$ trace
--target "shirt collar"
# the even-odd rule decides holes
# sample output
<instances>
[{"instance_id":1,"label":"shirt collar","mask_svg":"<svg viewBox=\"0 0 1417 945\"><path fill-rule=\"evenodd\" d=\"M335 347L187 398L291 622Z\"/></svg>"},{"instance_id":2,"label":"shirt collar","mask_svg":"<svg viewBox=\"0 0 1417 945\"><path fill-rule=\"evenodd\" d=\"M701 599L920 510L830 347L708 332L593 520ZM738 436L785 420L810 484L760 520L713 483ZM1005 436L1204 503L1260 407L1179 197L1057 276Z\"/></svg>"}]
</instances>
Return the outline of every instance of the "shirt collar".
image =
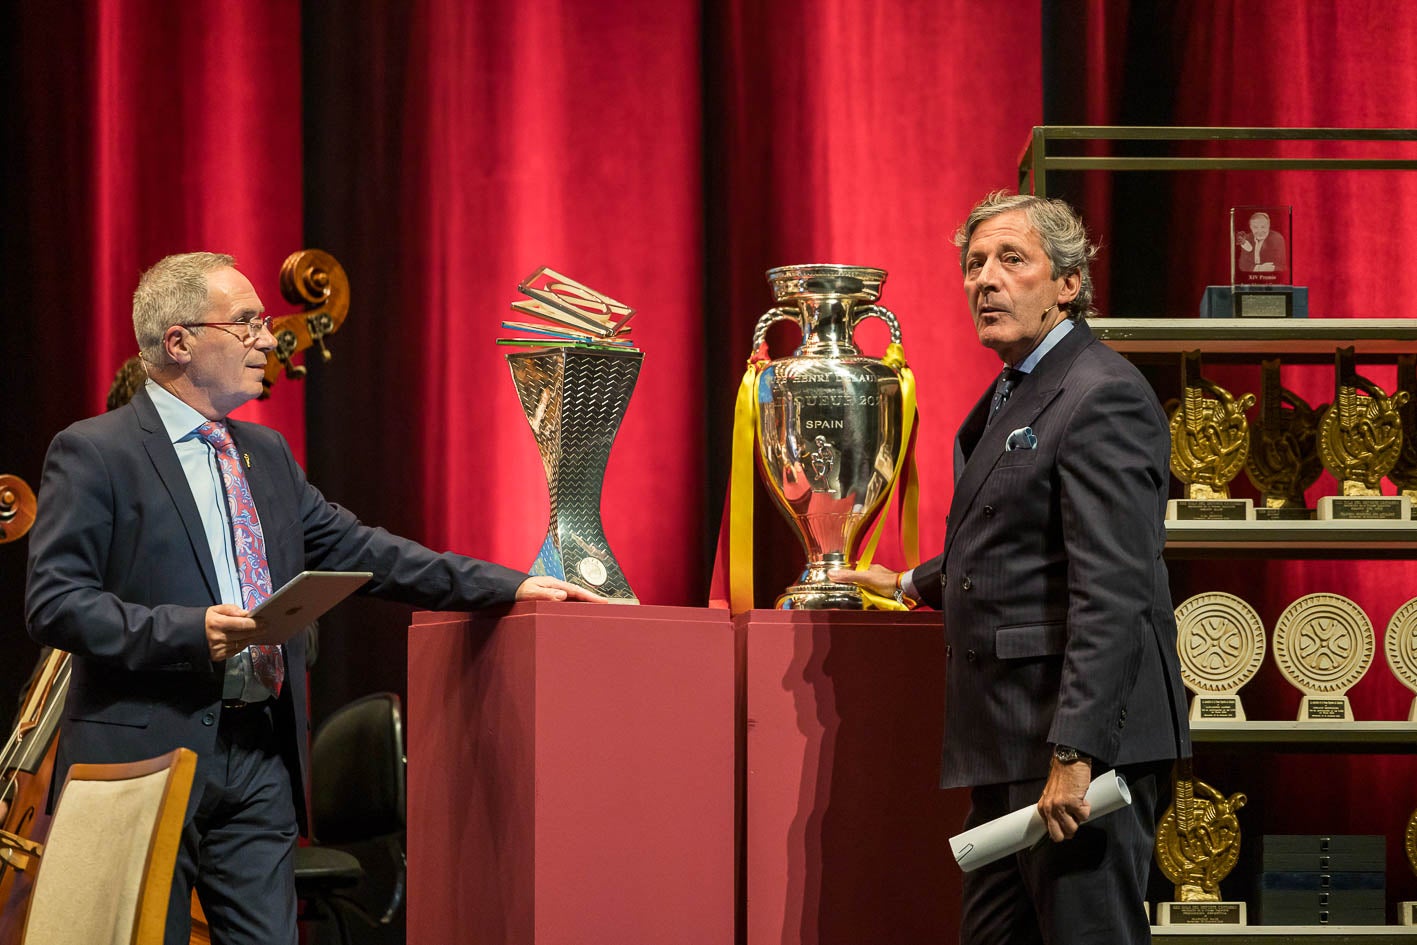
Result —
<instances>
[{"instance_id":1,"label":"shirt collar","mask_svg":"<svg viewBox=\"0 0 1417 945\"><path fill-rule=\"evenodd\" d=\"M1018 365L1014 366L1015 370L1025 373L1031 373L1044 356L1076 326L1071 318L1065 317L1059 324L1055 326L1029 354Z\"/></svg>"},{"instance_id":2,"label":"shirt collar","mask_svg":"<svg viewBox=\"0 0 1417 945\"><path fill-rule=\"evenodd\" d=\"M145 382L145 389L153 403L171 442L175 444L193 435L196 428L206 422L206 418L193 408L150 378Z\"/></svg>"}]
</instances>

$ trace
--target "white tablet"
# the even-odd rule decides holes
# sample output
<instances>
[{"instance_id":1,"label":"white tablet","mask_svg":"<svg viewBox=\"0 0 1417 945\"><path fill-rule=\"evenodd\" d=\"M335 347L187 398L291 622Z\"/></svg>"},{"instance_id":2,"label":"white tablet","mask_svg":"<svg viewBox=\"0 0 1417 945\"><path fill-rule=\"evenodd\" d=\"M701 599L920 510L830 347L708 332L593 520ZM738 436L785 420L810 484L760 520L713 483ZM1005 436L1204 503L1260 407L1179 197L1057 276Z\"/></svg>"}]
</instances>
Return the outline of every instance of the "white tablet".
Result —
<instances>
[{"instance_id":1,"label":"white tablet","mask_svg":"<svg viewBox=\"0 0 1417 945\"><path fill-rule=\"evenodd\" d=\"M288 636L312 622L372 578L372 572L304 571L293 578L250 612L250 616L260 621L266 627Z\"/></svg>"}]
</instances>

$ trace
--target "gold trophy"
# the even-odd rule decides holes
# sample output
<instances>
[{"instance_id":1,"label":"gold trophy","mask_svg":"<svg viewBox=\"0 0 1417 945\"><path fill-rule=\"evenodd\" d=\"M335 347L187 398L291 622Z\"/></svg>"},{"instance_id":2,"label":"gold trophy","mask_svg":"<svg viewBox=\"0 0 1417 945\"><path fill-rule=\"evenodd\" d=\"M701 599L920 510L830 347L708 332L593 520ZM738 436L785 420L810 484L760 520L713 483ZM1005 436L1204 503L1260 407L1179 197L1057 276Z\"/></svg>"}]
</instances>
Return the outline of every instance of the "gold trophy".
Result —
<instances>
[{"instance_id":1,"label":"gold trophy","mask_svg":"<svg viewBox=\"0 0 1417 945\"><path fill-rule=\"evenodd\" d=\"M1386 629L1384 640L1385 655L1391 671L1404 686L1417 694L1417 598L1413 598L1400 607L1393 615ZM1417 723L1417 698L1414 698L1407 721Z\"/></svg>"},{"instance_id":2,"label":"gold trophy","mask_svg":"<svg viewBox=\"0 0 1417 945\"><path fill-rule=\"evenodd\" d=\"M1397 363L1397 391L1407 396L1408 400L1399 407L1402 433L1402 447L1397 461L1389 472L1388 477L1398 489L1398 494L1407 497L1410 505L1417 506L1417 355L1399 355Z\"/></svg>"},{"instance_id":3,"label":"gold trophy","mask_svg":"<svg viewBox=\"0 0 1417 945\"><path fill-rule=\"evenodd\" d=\"M1381 481L1396 464L1402 449L1402 421L1398 410L1412 398L1408 391L1398 390L1390 398L1373 382L1357 373L1354 349L1349 347L1335 351L1336 386L1334 401L1321 417L1318 441L1318 451L1323 464L1341 483L1342 493L1338 496L1325 496L1320 499L1318 517L1322 520L1340 519L1355 520L1408 520L1412 501L1408 496L1382 496Z\"/></svg>"},{"instance_id":4,"label":"gold trophy","mask_svg":"<svg viewBox=\"0 0 1417 945\"><path fill-rule=\"evenodd\" d=\"M1295 393L1282 387L1280 380L1280 361L1262 361L1260 416L1250 427L1250 450L1245 466L1247 476L1262 496L1262 507L1255 510L1257 520L1309 520L1314 513L1306 507L1304 493L1319 477L1322 471L1316 441L1320 414L1326 405L1316 411Z\"/></svg>"},{"instance_id":5,"label":"gold trophy","mask_svg":"<svg viewBox=\"0 0 1417 945\"><path fill-rule=\"evenodd\" d=\"M1297 720L1303 722L1351 722L1355 719L1346 692L1360 680L1372 663L1375 647L1373 625L1363 610L1350 599L1336 594L1316 593L1298 598L1279 616L1274 628L1272 646L1278 667L1287 680L1303 693Z\"/></svg>"},{"instance_id":6,"label":"gold trophy","mask_svg":"<svg viewBox=\"0 0 1417 945\"><path fill-rule=\"evenodd\" d=\"M1191 721L1245 721L1245 714L1238 695L1239 690L1258 673L1264 658L1265 638L1263 625L1257 613L1241 598L1222 592L1212 592L1192 596L1175 609L1179 661L1184 684L1195 694L1190 715Z\"/></svg>"},{"instance_id":7,"label":"gold trophy","mask_svg":"<svg viewBox=\"0 0 1417 945\"><path fill-rule=\"evenodd\" d=\"M1234 869L1240 852L1240 829L1235 812L1248 801L1243 793L1232 794L1228 798L1211 786L1194 778L1191 759L1177 760L1173 781L1174 800L1157 826L1155 858L1164 875L1175 884L1176 901L1158 903L1157 925L1245 925L1247 920L1245 902L1221 902L1218 884Z\"/></svg>"},{"instance_id":8,"label":"gold trophy","mask_svg":"<svg viewBox=\"0 0 1417 945\"><path fill-rule=\"evenodd\" d=\"M1404 836L1404 849L1409 864L1413 871L1417 874L1417 811L1413 812L1407 823ZM1399 920L1401 925L1408 926L1417 925L1417 901L1401 901L1399 905Z\"/></svg>"},{"instance_id":9,"label":"gold trophy","mask_svg":"<svg viewBox=\"0 0 1417 945\"><path fill-rule=\"evenodd\" d=\"M1201 356L1199 350L1184 353L1182 367L1183 394L1170 419L1172 473L1185 484L1185 497L1180 500L1168 500L1167 521L1234 521L1253 520L1255 516L1252 500L1230 498L1229 483L1244 467L1249 450L1249 431L1245 413L1255 402L1255 395L1247 393L1238 398L1202 376Z\"/></svg>"}]
</instances>

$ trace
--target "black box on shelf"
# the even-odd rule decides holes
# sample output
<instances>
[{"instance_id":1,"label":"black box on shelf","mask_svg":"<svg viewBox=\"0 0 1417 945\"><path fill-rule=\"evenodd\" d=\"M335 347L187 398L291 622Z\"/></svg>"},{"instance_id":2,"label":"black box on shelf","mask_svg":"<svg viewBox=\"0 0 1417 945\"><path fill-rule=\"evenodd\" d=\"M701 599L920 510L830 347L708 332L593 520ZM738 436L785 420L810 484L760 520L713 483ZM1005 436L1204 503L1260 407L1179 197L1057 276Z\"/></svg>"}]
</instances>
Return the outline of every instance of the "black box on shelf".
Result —
<instances>
[{"instance_id":1,"label":"black box on shelf","mask_svg":"<svg viewBox=\"0 0 1417 945\"><path fill-rule=\"evenodd\" d=\"M1261 870L1257 886L1257 921L1269 925L1383 925L1386 921L1386 892L1385 873L1386 837L1369 835L1264 835L1260 843Z\"/></svg>"}]
</instances>

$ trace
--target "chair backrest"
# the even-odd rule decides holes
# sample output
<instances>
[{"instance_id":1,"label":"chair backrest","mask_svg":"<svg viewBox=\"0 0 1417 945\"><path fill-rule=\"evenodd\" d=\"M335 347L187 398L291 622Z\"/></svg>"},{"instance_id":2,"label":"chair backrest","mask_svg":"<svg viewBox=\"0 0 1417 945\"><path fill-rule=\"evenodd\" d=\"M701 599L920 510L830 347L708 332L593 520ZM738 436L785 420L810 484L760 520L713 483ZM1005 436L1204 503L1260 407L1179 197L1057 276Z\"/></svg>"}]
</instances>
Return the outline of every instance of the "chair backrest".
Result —
<instances>
[{"instance_id":1,"label":"chair backrest","mask_svg":"<svg viewBox=\"0 0 1417 945\"><path fill-rule=\"evenodd\" d=\"M377 693L360 698L337 709L316 729L311 748L312 830L317 841L326 844L350 843L401 832L405 824L405 763L400 699L393 693Z\"/></svg>"},{"instance_id":2,"label":"chair backrest","mask_svg":"<svg viewBox=\"0 0 1417 945\"><path fill-rule=\"evenodd\" d=\"M196 753L181 748L157 758L125 764L74 765L70 770L58 802L31 893L24 937L27 945L161 945L174 870L196 764Z\"/></svg>"}]
</instances>

